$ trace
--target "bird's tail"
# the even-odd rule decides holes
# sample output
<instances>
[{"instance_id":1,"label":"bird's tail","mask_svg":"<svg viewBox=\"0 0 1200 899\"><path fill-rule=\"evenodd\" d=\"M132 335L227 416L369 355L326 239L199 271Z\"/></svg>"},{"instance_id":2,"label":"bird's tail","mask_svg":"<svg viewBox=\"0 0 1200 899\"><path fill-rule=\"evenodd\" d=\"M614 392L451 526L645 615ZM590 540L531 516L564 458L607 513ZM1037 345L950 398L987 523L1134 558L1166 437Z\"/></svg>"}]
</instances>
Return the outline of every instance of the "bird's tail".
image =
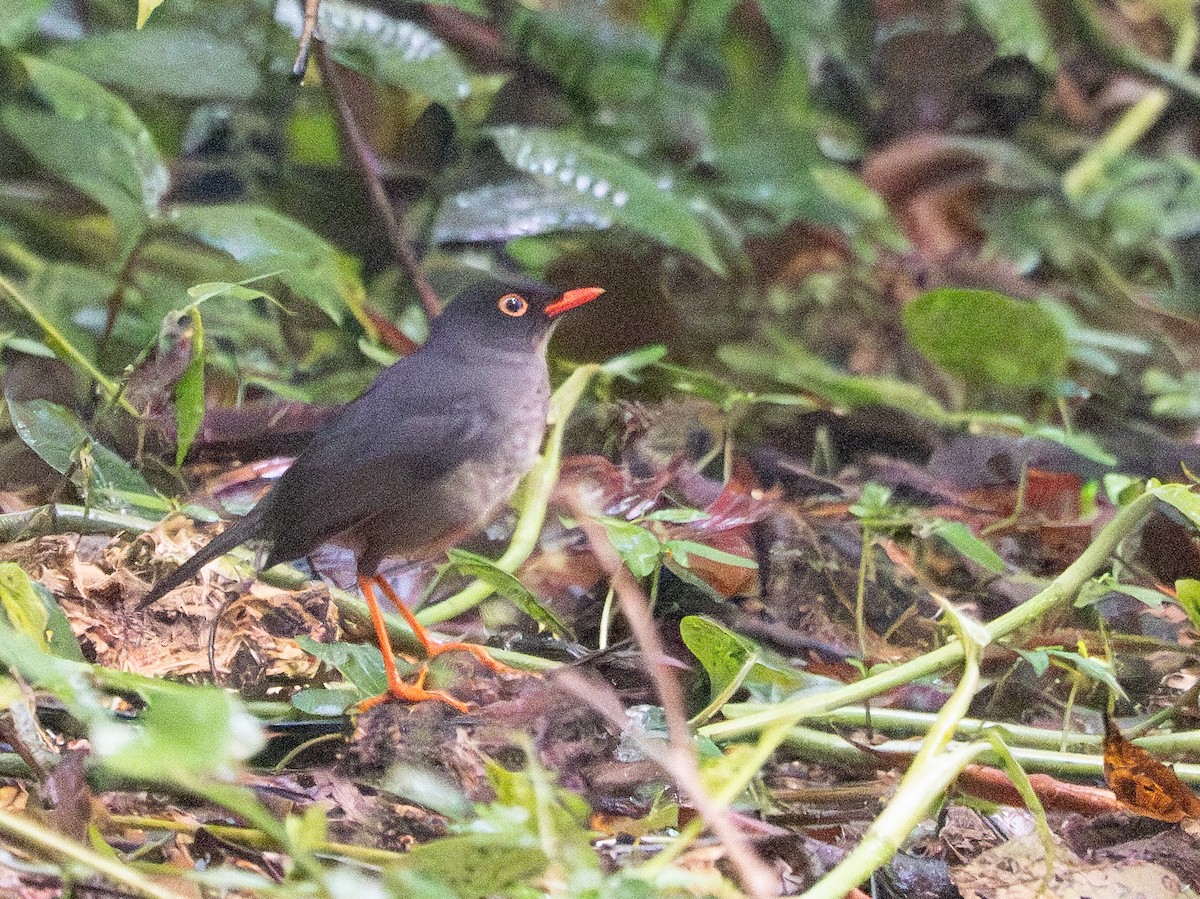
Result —
<instances>
[{"instance_id":1,"label":"bird's tail","mask_svg":"<svg viewBox=\"0 0 1200 899\"><path fill-rule=\"evenodd\" d=\"M266 510L264 502L260 502L255 508L212 540L171 573L154 584L149 593L141 600L136 608L142 610L157 601L173 589L191 579L209 562L229 552L241 544L259 535L262 518Z\"/></svg>"}]
</instances>

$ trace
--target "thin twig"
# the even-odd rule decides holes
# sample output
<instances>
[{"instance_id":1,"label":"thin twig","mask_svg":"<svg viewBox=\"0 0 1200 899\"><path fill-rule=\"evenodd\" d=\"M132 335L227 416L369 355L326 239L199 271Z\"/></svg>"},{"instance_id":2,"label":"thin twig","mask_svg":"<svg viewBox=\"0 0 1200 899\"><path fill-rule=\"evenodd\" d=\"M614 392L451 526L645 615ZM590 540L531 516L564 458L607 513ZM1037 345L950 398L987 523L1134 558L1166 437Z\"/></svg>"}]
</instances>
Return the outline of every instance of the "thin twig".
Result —
<instances>
[{"instance_id":1,"label":"thin twig","mask_svg":"<svg viewBox=\"0 0 1200 899\"><path fill-rule=\"evenodd\" d=\"M674 674L664 662L665 652L652 617L647 596L622 562L602 526L593 521L594 510L587 508L579 497L571 497L569 503L573 516L588 540L592 553L609 578L625 618L647 664L648 670L662 705L668 733L667 765L676 785L689 799L708 827L727 849L729 860L744 888L753 897L777 896L779 885L778 878L758 856L743 834L734 826L724 812L707 794L702 781L686 716L683 692Z\"/></svg>"},{"instance_id":2,"label":"thin twig","mask_svg":"<svg viewBox=\"0 0 1200 899\"><path fill-rule=\"evenodd\" d=\"M298 81L304 77L306 71L319 13L320 0L303 0L303 21L301 33L298 44L298 52L293 65L292 78Z\"/></svg>"},{"instance_id":3,"label":"thin twig","mask_svg":"<svg viewBox=\"0 0 1200 899\"><path fill-rule=\"evenodd\" d=\"M325 44L318 39L313 45L317 65L335 114L343 144L364 181L373 209L382 224L397 263L412 281L427 316L432 319L440 313L442 304L421 269L418 257L399 213L392 205L383 185L378 162L372 149L356 123L335 65Z\"/></svg>"}]
</instances>

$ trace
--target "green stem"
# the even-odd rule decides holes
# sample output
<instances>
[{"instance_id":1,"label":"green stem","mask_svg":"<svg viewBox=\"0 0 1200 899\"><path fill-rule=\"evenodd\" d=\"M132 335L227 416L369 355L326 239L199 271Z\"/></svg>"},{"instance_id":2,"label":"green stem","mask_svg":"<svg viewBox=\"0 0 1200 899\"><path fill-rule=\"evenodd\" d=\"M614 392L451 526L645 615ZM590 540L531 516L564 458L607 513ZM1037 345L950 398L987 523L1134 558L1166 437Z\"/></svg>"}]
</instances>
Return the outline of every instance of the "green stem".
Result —
<instances>
[{"instance_id":1,"label":"green stem","mask_svg":"<svg viewBox=\"0 0 1200 899\"><path fill-rule=\"evenodd\" d=\"M854 683L817 694L807 694L778 704L771 709L744 717L712 724L700 729L700 733L714 740L731 740L783 723L789 729L801 721L846 705L862 702L960 663L964 656L963 644L956 639L904 664L886 669ZM991 641L995 642L1043 616L1049 611L1074 596L1081 586L1105 564L1116 547L1135 530L1156 500L1154 495L1147 493L1137 498L1120 510L1083 553L1044 590L986 626Z\"/></svg>"},{"instance_id":2,"label":"green stem","mask_svg":"<svg viewBox=\"0 0 1200 899\"><path fill-rule=\"evenodd\" d=\"M127 513L86 508L80 506L59 504L41 506L20 512L0 514L0 540L11 541L23 536L40 536L65 530L82 534L102 534L113 535L124 532L144 533L157 526L157 522Z\"/></svg>"},{"instance_id":3,"label":"green stem","mask_svg":"<svg viewBox=\"0 0 1200 899\"><path fill-rule=\"evenodd\" d=\"M950 786L964 767L989 746L983 742L948 746L959 723L965 715L979 685L979 659L982 649L964 632L960 632L960 642L965 643L965 664L957 686L936 717L930 730L888 804L875 819L852 851L804 895L804 899L841 899L891 859L903 842Z\"/></svg>"},{"instance_id":4,"label":"green stem","mask_svg":"<svg viewBox=\"0 0 1200 899\"><path fill-rule=\"evenodd\" d=\"M1086 195L1113 162L1137 143L1158 121L1171 99L1168 89L1161 87L1152 90L1125 112L1105 135L1067 171L1063 178L1063 191L1069 199L1077 201ZM1200 35L1194 17L1190 13L1179 26L1177 42L1171 56L1170 67L1182 72L1187 70L1195 53Z\"/></svg>"},{"instance_id":5,"label":"green stem","mask_svg":"<svg viewBox=\"0 0 1200 899\"><path fill-rule=\"evenodd\" d=\"M123 394L119 385L111 381L67 340L48 318L7 279L0 275L0 290L8 295L13 305L33 321L42 332L47 343L55 353L65 360L72 362L84 371L91 379L95 381L111 401L115 401L133 417L138 418L139 414L137 410Z\"/></svg>"},{"instance_id":6,"label":"green stem","mask_svg":"<svg viewBox=\"0 0 1200 899\"><path fill-rule=\"evenodd\" d=\"M190 892L177 892L152 881L141 873L116 859L99 853L70 839L62 834L44 827L31 820L0 809L0 830L25 842L54 857L73 861L122 886L153 899L187 899L194 894Z\"/></svg>"}]
</instances>

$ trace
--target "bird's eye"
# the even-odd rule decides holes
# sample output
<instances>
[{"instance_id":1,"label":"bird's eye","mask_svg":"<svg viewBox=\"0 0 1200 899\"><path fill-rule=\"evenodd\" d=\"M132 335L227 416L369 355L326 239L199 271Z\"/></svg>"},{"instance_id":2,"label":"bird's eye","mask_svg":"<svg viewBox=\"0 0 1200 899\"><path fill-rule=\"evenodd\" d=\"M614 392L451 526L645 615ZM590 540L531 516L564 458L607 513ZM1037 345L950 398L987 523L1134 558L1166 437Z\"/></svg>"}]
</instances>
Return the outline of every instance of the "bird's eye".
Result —
<instances>
[{"instance_id":1,"label":"bird's eye","mask_svg":"<svg viewBox=\"0 0 1200 899\"><path fill-rule=\"evenodd\" d=\"M500 311L509 316L514 317L519 317L525 314L528 309L528 302L518 294L510 293L501 297L498 302L498 307Z\"/></svg>"}]
</instances>

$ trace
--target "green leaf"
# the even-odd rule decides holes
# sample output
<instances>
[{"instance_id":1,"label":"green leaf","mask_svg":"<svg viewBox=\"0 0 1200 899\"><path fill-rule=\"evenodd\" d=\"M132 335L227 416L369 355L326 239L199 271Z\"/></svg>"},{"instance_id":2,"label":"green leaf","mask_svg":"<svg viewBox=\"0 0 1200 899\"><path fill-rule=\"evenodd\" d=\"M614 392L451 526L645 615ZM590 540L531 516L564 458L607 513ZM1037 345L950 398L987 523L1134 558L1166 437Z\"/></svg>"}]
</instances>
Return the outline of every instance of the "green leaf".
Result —
<instances>
[{"instance_id":1,"label":"green leaf","mask_svg":"<svg viewBox=\"0 0 1200 899\"><path fill-rule=\"evenodd\" d=\"M1175 581L1176 601L1185 612L1194 629L1200 630L1200 580L1188 578L1184 578Z\"/></svg>"},{"instance_id":2,"label":"green leaf","mask_svg":"<svg viewBox=\"0 0 1200 899\"><path fill-rule=\"evenodd\" d=\"M436 244L510 241L518 238L572 230L603 230L611 227L616 219L612 213L590 199L582 200L574 187L524 178L517 178L456 193L441 204L436 217L433 234Z\"/></svg>"},{"instance_id":3,"label":"green leaf","mask_svg":"<svg viewBox=\"0 0 1200 899\"><path fill-rule=\"evenodd\" d=\"M54 46L47 55L48 59L76 70L102 83L142 93L156 94L191 100L218 99L250 99L259 89L258 66L242 43L218 37L201 28L155 28L142 31L115 30L89 36L81 40Z\"/></svg>"},{"instance_id":4,"label":"green leaf","mask_svg":"<svg viewBox=\"0 0 1200 899\"><path fill-rule=\"evenodd\" d=\"M1001 574L1008 570L1002 558L985 541L978 537L963 523L940 520L933 525L932 533L943 539L961 555L993 573Z\"/></svg>"},{"instance_id":5,"label":"green leaf","mask_svg":"<svg viewBox=\"0 0 1200 899\"><path fill-rule=\"evenodd\" d=\"M1056 318L1039 306L985 290L944 288L928 292L907 303L903 313L903 323L909 338L919 351L939 366L962 377L974 386L1017 387L1049 387L1064 374L1069 357L1069 346Z\"/></svg>"},{"instance_id":6,"label":"green leaf","mask_svg":"<svg viewBox=\"0 0 1200 899\"><path fill-rule=\"evenodd\" d=\"M9 624L14 630L30 638L39 649L45 651L49 649L46 634L49 618L48 612L40 597L34 591L32 582L26 572L14 562L1 562L0 567L0 603Z\"/></svg>"},{"instance_id":7,"label":"green leaf","mask_svg":"<svg viewBox=\"0 0 1200 899\"><path fill-rule=\"evenodd\" d=\"M160 6L166 0L138 0L138 11L136 25L137 29L142 29L147 22L152 12Z\"/></svg>"},{"instance_id":8,"label":"green leaf","mask_svg":"<svg viewBox=\"0 0 1200 899\"><path fill-rule=\"evenodd\" d=\"M453 548L448 551L449 560L452 566L465 575L477 578L492 587L498 594L512 602L535 621L540 628L546 629L556 636L564 635L575 641L575 636L571 628L546 606L512 574L499 568L489 559L465 550Z\"/></svg>"},{"instance_id":9,"label":"green leaf","mask_svg":"<svg viewBox=\"0 0 1200 899\"><path fill-rule=\"evenodd\" d=\"M688 555L694 555L722 564L751 569L755 569L759 567L756 561L727 552L716 549L699 542L688 540L670 540L665 543L665 548L679 564L688 567Z\"/></svg>"},{"instance_id":10,"label":"green leaf","mask_svg":"<svg viewBox=\"0 0 1200 899\"><path fill-rule=\"evenodd\" d=\"M680 621L680 634L685 644L701 664L709 678L711 698L716 698L731 685L750 659L754 659L753 665L743 684L754 693L765 698L782 693L791 693L802 687L806 680L805 676L763 649L754 641L735 633L719 623L703 616L689 615Z\"/></svg>"},{"instance_id":11,"label":"green leaf","mask_svg":"<svg viewBox=\"0 0 1200 899\"><path fill-rule=\"evenodd\" d=\"M388 870L388 878L395 895L434 899L448 896L471 899L503 894L507 887L524 883L541 874L549 864L548 856L531 840L522 838L519 833L476 832L440 838L416 846Z\"/></svg>"},{"instance_id":12,"label":"green leaf","mask_svg":"<svg viewBox=\"0 0 1200 899\"><path fill-rule=\"evenodd\" d=\"M50 5L51 0L5 0L0 6L0 46L16 47L22 44L36 32L38 19Z\"/></svg>"},{"instance_id":13,"label":"green leaf","mask_svg":"<svg viewBox=\"0 0 1200 899\"><path fill-rule=\"evenodd\" d=\"M662 545L656 536L644 528L618 518L604 517L597 519L604 527L616 550L635 577L648 577L657 567L663 551Z\"/></svg>"},{"instance_id":14,"label":"green leaf","mask_svg":"<svg viewBox=\"0 0 1200 899\"><path fill-rule=\"evenodd\" d=\"M392 17L370 7L333 0L323 0L320 6L318 20L321 38L331 49L336 60L384 84L402 88L427 97L452 110L470 95L471 85L468 75L455 55L439 37L411 21Z\"/></svg>"},{"instance_id":15,"label":"green leaf","mask_svg":"<svg viewBox=\"0 0 1200 899\"><path fill-rule=\"evenodd\" d=\"M114 216L122 249L129 250L139 237L147 216L155 213L169 186L169 172L146 127L126 103L86 76L44 60L26 56L20 58L29 77L28 90L34 96L34 103L7 102L0 110L0 125L48 170L95 200Z\"/></svg>"},{"instance_id":16,"label":"green leaf","mask_svg":"<svg viewBox=\"0 0 1200 899\"><path fill-rule=\"evenodd\" d=\"M644 517L649 520L673 523L692 523L708 519L710 514L699 509L679 508L669 508L653 511Z\"/></svg>"},{"instance_id":17,"label":"green leaf","mask_svg":"<svg viewBox=\"0 0 1200 899\"><path fill-rule=\"evenodd\" d=\"M614 156L565 132L514 126L492 129L491 134L506 161L515 168L526 173L546 187L563 187L574 190L582 206L600 211L615 223L626 226L663 244L693 255L719 274L724 274L724 266L717 257L707 234L685 202L673 193L671 187L658 181L627 160Z\"/></svg>"},{"instance_id":18,"label":"green leaf","mask_svg":"<svg viewBox=\"0 0 1200 899\"><path fill-rule=\"evenodd\" d=\"M1035 0L967 0L967 5L975 17L996 43L998 56L1009 56L1022 55L1039 68L1048 73L1053 73L1059 64L1051 41L1051 34Z\"/></svg>"},{"instance_id":19,"label":"green leaf","mask_svg":"<svg viewBox=\"0 0 1200 899\"><path fill-rule=\"evenodd\" d=\"M388 688L381 651L373 645L338 642L326 644L320 643L305 635L301 635L296 638L300 647L339 672L360 691L360 698L376 696L386 692ZM404 666L403 660L397 659L398 668Z\"/></svg>"},{"instance_id":20,"label":"green leaf","mask_svg":"<svg viewBox=\"0 0 1200 899\"><path fill-rule=\"evenodd\" d=\"M1045 649L1046 654L1052 659L1057 659L1066 666L1073 669L1089 679L1105 684L1115 695L1127 699L1127 695L1117 680L1114 670L1105 660L1081 655L1077 653L1058 649Z\"/></svg>"},{"instance_id":21,"label":"green leaf","mask_svg":"<svg viewBox=\"0 0 1200 899\"><path fill-rule=\"evenodd\" d=\"M1160 484L1155 481L1150 481L1147 486L1147 490L1161 500L1169 504L1186 516L1194 527L1200 529L1200 497L1190 485L1176 484Z\"/></svg>"},{"instance_id":22,"label":"green leaf","mask_svg":"<svg viewBox=\"0 0 1200 899\"><path fill-rule=\"evenodd\" d=\"M14 427L22 441L53 469L64 475L71 473L71 480L82 493L93 496L109 508L127 509L131 504L150 509L164 509L164 503L140 474L122 458L95 440L70 410L45 400L18 402L9 399L8 408Z\"/></svg>"},{"instance_id":23,"label":"green leaf","mask_svg":"<svg viewBox=\"0 0 1200 899\"><path fill-rule=\"evenodd\" d=\"M335 322L342 323L344 309L348 309L360 320L365 319L363 308L365 293L360 281L348 272L333 247L303 225L264 207L251 204L218 204L205 206L176 206L170 212L170 221L181 232L212 248L227 253L253 276L278 271L282 280L296 292L313 302Z\"/></svg>"},{"instance_id":24,"label":"green leaf","mask_svg":"<svg viewBox=\"0 0 1200 899\"><path fill-rule=\"evenodd\" d=\"M193 442L201 427L205 412L205 349L203 323L198 311L192 310L193 333L192 338L192 356L175 386L174 404L177 434L176 466L182 465Z\"/></svg>"},{"instance_id":25,"label":"green leaf","mask_svg":"<svg viewBox=\"0 0 1200 899\"><path fill-rule=\"evenodd\" d=\"M667 348L661 344L654 344L630 351L611 358L602 364L603 372L611 376L624 378L636 382L641 371L649 366L661 361L667 355Z\"/></svg>"},{"instance_id":26,"label":"green leaf","mask_svg":"<svg viewBox=\"0 0 1200 899\"><path fill-rule=\"evenodd\" d=\"M347 709L363 698L363 691L356 688L331 688L315 687L301 690L291 696L290 701L293 707L307 714L320 717L338 717L345 713Z\"/></svg>"},{"instance_id":27,"label":"green leaf","mask_svg":"<svg viewBox=\"0 0 1200 899\"><path fill-rule=\"evenodd\" d=\"M201 687L160 681L152 685L147 684L140 691L147 704L139 715L136 726L111 720L107 726L94 726L91 735L93 749L109 771L128 777L171 782L199 774L231 778L236 763L247 760L265 744L261 727L233 694L215 687Z\"/></svg>"}]
</instances>

